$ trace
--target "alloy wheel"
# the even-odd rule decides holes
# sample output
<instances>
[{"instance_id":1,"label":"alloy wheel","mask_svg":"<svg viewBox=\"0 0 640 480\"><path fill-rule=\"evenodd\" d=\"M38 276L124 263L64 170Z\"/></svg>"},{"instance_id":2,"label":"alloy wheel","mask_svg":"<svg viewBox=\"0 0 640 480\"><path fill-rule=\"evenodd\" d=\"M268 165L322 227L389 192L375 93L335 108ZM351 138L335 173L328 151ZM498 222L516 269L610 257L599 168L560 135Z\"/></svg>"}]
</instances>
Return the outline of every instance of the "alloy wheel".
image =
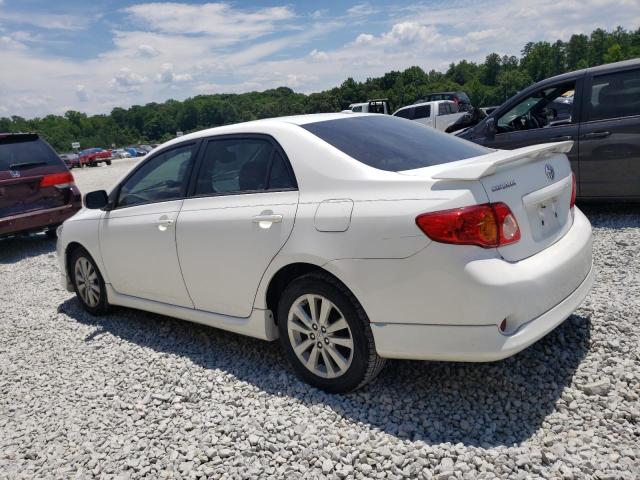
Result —
<instances>
[{"instance_id":1,"label":"alloy wheel","mask_svg":"<svg viewBox=\"0 0 640 480\"><path fill-rule=\"evenodd\" d=\"M86 257L79 257L76 261L74 270L75 274L75 280L78 292L84 302L90 307L96 307L100 300L101 291L100 290L100 285L97 273L91 262Z\"/></svg>"},{"instance_id":2,"label":"alloy wheel","mask_svg":"<svg viewBox=\"0 0 640 480\"><path fill-rule=\"evenodd\" d=\"M336 305L323 296L314 294L306 294L295 300L291 306L287 320L287 330L291 346L299 361L312 373L323 378L337 378L344 374L349 368L352 362L354 353L354 343L352 333L346 320Z\"/></svg>"}]
</instances>

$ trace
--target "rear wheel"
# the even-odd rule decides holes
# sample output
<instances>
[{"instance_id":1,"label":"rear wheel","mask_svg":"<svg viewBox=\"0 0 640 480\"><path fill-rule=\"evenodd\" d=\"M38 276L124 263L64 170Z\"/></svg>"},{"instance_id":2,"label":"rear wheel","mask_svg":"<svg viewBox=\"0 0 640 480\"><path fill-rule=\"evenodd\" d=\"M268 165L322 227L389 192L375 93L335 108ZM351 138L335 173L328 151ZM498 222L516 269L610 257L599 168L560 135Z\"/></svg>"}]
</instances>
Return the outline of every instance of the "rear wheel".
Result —
<instances>
[{"instance_id":1,"label":"rear wheel","mask_svg":"<svg viewBox=\"0 0 640 480\"><path fill-rule=\"evenodd\" d=\"M56 239L57 237L57 231L56 233L57 226L53 226L46 229L45 232L46 237L50 239Z\"/></svg>"},{"instance_id":2,"label":"rear wheel","mask_svg":"<svg viewBox=\"0 0 640 480\"><path fill-rule=\"evenodd\" d=\"M110 161L112 160L108 160L105 162L107 166L110 166L112 162Z\"/></svg>"},{"instance_id":3,"label":"rear wheel","mask_svg":"<svg viewBox=\"0 0 640 480\"><path fill-rule=\"evenodd\" d=\"M350 291L341 283L329 275L315 273L302 276L292 282L285 290L280 300L278 310L278 326L282 348L299 377L312 385L333 393L343 393L355 390L365 385L374 379L384 365L384 360L377 355L368 319L362 307Z\"/></svg>"},{"instance_id":4,"label":"rear wheel","mask_svg":"<svg viewBox=\"0 0 640 480\"><path fill-rule=\"evenodd\" d=\"M101 275L95 263L87 251L81 248L77 248L71 255L69 266L74 289L84 309L94 315L101 315L107 313L110 307L107 300L105 284Z\"/></svg>"}]
</instances>

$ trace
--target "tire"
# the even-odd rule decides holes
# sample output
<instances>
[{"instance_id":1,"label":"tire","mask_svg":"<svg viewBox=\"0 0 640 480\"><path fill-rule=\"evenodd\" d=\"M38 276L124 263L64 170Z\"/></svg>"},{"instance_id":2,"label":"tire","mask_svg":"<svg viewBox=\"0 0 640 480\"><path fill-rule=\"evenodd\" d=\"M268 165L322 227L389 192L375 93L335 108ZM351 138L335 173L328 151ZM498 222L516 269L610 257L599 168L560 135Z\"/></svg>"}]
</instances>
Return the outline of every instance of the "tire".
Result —
<instances>
[{"instance_id":1,"label":"tire","mask_svg":"<svg viewBox=\"0 0 640 480\"><path fill-rule=\"evenodd\" d=\"M373 380L384 366L385 360L377 355L368 317L355 297L343 284L333 277L324 273L311 273L295 279L286 287L279 301L277 316L280 342L285 355L300 378L311 385L331 393L345 393L357 390ZM322 322L322 311L328 312L326 322ZM295 346L302 354L296 353ZM312 303L315 315L311 311Z\"/></svg>"},{"instance_id":2,"label":"tire","mask_svg":"<svg viewBox=\"0 0 640 480\"><path fill-rule=\"evenodd\" d=\"M71 253L69 264L69 271L72 283L77 296L83 308L90 313L97 316L105 314L110 310L110 306L107 301L107 297L105 285L103 278L94 261L87 251L82 248L77 248ZM89 279L91 283L91 288L86 287L87 282L82 280L82 275ZM85 293L89 289L92 293ZM91 275L95 272L95 278Z\"/></svg>"},{"instance_id":3,"label":"tire","mask_svg":"<svg viewBox=\"0 0 640 480\"><path fill-rule=\"evenodd\" d=\"M107 166L110 166L112 162L110 161L112 160L108 160L105 162Z\"/></svg>"}]
</instances>

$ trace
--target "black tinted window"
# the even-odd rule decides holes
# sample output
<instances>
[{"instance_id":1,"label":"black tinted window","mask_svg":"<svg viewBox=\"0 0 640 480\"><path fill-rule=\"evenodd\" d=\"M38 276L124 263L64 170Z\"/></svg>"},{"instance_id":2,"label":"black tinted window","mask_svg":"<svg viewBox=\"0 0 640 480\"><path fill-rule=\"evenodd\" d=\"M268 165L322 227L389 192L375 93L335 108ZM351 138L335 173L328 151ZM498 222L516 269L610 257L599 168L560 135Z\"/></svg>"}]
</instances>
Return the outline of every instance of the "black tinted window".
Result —
<instances>
[{"instance_id":1,"label":"black tinted window","mask_svg":"<svg viewBox=\"0 0 640 480\"><path fill-rule=\"evenodd\" d=\"M430 105L421 105L423 106L419 106L415 107L414 112L414 119L421 119L430 117L431 113L431 110Z\"/></svg>"},{"instance_id":2,"label":"black tinted window","mask_svg":"<svg viewBox=\"0 0 640 480\"><path fill-rule=\"evenodd\" d=\"M597 120L630 116L640 115L640 70L630 70L611 74L596 76L593 80L589 115L587 120Z\"/></svg>"},{"instance_id":3,"label":"black tinted window","mask_svg":"<svg viewBox=\"0 0 640 480\"><path fill-rule=\"evenodd\" d=\"M0 137L0 170L9 170L12 165L14 169L21 169L38 166L51 165L61 165L62 162L50 146L45 142L34 135L10 135L6 137Z\"/></svg>"},{"instance_id":4,"label":"black tinted window","mask_svg":"<svg viewBox=\"0 0 640 480\"><path fill-rule=\"evenodd\" d=\"M223 139L210 141L207 146L197 180L195 195L200 195L260 190L266 189L267 183L267 175L273 147L269 141L260 139Z\"/></svg>"},{"instance_id":5,"label":"black tinted window","mask_svg":"<svg viewBox=\"0 0 640 480\"><path fill-rule=\"evenodd\" d=\"M414 118L413 111L414 113L414 108L408 108L401 110L397 111L394 115L395 116L411 120L415 119Z\"/></svg>"},{"instance_id":6,"label":"black tinted window","mask_svg":"<svg viewBox=\"0 0 640 480\"><path fill-rule=\"evenodd\" d=\"M402 171L446 163L489 153L491 150L414 122L389 116L366 116L353 118L343 118L301 125L305 129L357 160L372 167L389 171Z\"/></svg>"},{"instance_id":7,"label":"black tinted window","mask_svg":"<svg viewBox=\"0 0 640 480\"><path fill-rule=\"evenodd\" d=\"M121 207L161 201L167 201L182 198L185 194L187 176L194 148L193 144L180 147L158 154L142 165L122 186L120 190L117 205Z\"/></svg>"},{"instance_id":8,"label":"black tinted window","mask_svg":"<svg viewBox=\"0 0 640 480\"><path fill-rule=\"evenodd\" d=\"M276 190L297 187L291 176L285 160L277 150L274 155L269 178L268 187L270 189Z\"/></svg>"}]
</instances>

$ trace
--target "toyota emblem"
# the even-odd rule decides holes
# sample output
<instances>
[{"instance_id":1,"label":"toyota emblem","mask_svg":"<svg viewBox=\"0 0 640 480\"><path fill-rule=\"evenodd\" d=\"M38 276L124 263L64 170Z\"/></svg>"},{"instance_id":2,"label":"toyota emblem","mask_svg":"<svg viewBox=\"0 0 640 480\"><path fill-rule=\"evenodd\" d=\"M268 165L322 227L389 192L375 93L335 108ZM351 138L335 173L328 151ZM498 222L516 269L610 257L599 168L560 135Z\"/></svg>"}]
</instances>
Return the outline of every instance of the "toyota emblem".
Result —
<instances>
[{"instance_id":1,"label":"toyota emblem","mask_svg":"<svg viewBox=\"0 0 640 480\"><path fill-rule=\"evenodd\" d=\"M555 176L555 172L554 169L552 165L547 163L546 165L545 163L545 172L546 176L549 180L553 180Z\"/></svg>"}]
</instances>

